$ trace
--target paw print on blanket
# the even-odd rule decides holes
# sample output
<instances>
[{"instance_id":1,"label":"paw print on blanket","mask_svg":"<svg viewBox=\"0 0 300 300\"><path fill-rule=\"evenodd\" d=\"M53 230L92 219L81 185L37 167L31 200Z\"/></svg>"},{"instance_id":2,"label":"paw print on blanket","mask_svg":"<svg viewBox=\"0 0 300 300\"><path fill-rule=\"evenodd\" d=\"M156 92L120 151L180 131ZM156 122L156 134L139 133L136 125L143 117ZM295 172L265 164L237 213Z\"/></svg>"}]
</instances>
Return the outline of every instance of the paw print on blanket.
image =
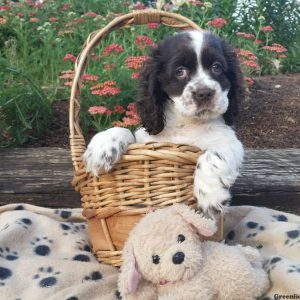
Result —
<instances>
[{"instance_id":1,"label":"paw print on blanket","mask_svg":"<svg viewBox=\"0 0 300 300\"><path fill-rule=\"evenodd\" d=\"M83 239L79 240L81 241L76 241L77 249L82 251L91 252L92 252L91 246L90 246L89 242Z\"/></svg>"},{"instance_id":2,"label":"paw print on blanket","mask_svg":"<svg viewBox=\"0 0 300 300\"><path fill-rule=\"evenodd\" d=\"M32 225L32 221L28 218L20 218L22 219L17 219L15 223L23 227L23 228L28 230L30 228L28 227Z\"/></svg>"},{"instance_id":3,"label":"paw print on blanket","mask_svg":"<svg viewBox=\"0 0 300 300\"><path fill-rule=\"evenodd\" d=\"M272 221L287 222L288 222L288 217L282 214L278 215L274 215L271 217L275 220Z\"/></svg>"},{"instance_id":4,"label":"paw print on blanket","mask_svg":"<svg viewBox=\"0 0 300 300\"><path fill-rule=\"evenodd\" d=\"M5 285L7 280L13 275L12 271L10 269L0 266L0 287Z\"/></svg>"},{"instance_id":5,"label":"paw print on blanket","mask_svg":"<svg viewBox=\"0 0 300 300\"><path fill-rule=\"evenodd\" d=\"M102 274L98 271L93 271L89 276L85 276L84 279L84 281L98 281L98 280L102 279Z\"/></svg>"},{"instance_id":6,"label":"paw print on blanket","mask_svg":"<svg viewBox=\"0 0 300 300\"><path fill-rule=\"evenodd\" d=\"M15 251L11 251L10 248L6 247L2 248L1 246L0 249L0 257L10 261L17 260L19 258L18 254L19 253Z\"/></svg>"},{"instance_id":7,"label":"paw print on blanket","mask_svg":"<svg viewBox=\"0 0 300 300\"><path fill-rule=\"evenodd\" d=\"M52 240L47 238L48 237L43 237L41 238L37 237L30 243L34 246L33 248L33 252L37 255L42 256L46 256L50 255L51 249L50 247L53 242Z\"/></svg>"},{"instance_id":8,"label":"paw print on blanket","mask_svg":"<svg viewBox=\"0 0 300 300\"><path fill-rule=\"evenodd\" d=\"M267 260L265 264L264 263L264 268L267 272L269 275L271 271L276 267L278 263L282 261L282 258L278 256L275 256L271 258L272 259Z\"/></svg>"},{"instance_id":9,"label":"paw print on blanket","mask_svg":"<svg viewBox=\"0 0 300 300\"><path fill-rule=\"evenodd\" d=\"M295 273L300 273L300 264L295 265L297 264L293 265L290 265L288 271L288 273L293 273L297 272Z\"/></svg>"},{"instance_id":10,"label":"paw print on blanket","mask_svg":"<svg viewBox=\"0 0 300 300\"><path fill-rule=\"evenodd\" d=\"M74 235L82 231L86 230L86 225L84 224L80 224L71 222L69 223L61 223L60 226L63 231L63 235L67 235L72 234Z\"/></svg>"},{"instance_id":11,"label":"paw print on blanket","mask_svg":"<svg viewBox=\"0 0 300 300\"><path fill-rule=\"evenodd\" d=\"M251 238L256 236L259 232L259 231L263 231L265 230L265 226L261 225L260 226L257 222L249 221L246 223L246 227L249 229L252 229L257 231L248 234L247 237L247 238Z\"/></svg>"},{"instance_id":12,"label":"paw print on blanket","mask_svg":"<svg viewBox=\"0 0 300 300\"><path fill-rule=\"evenodd\" d=\"M285 242L285 246L286 245L290 247L294 246L295 244L300 243L300 230L298 229L294 229L296 230L291 230L286 232L287 238Z\"/></svg>"},{"instance_id":13,"label":"paw print on blanket","mask_svg":"<svg viewBox=\"0 0 300 300\"><path fill-rule=\"evenodd\" d=\"M72 212L70 211L58 209L56 211L55 209L55 214L59 215L62 219L68 219L72 216Z\"/></svg>"},{"instance_id":14,"label":"paw print on blanket","mask_svg":"<svg viewBox=\"0 0 300 300\"><path fill-rule=\"evenodd\" d=\"M38 273L34 275L33 279L38 280L38 285L42 288L48 288L53 286L57 284L57 275L61 274L59 273L61 272L55 272L53 268L53 267L42 267L38 269Z\"/></svg>"}]
</instances>

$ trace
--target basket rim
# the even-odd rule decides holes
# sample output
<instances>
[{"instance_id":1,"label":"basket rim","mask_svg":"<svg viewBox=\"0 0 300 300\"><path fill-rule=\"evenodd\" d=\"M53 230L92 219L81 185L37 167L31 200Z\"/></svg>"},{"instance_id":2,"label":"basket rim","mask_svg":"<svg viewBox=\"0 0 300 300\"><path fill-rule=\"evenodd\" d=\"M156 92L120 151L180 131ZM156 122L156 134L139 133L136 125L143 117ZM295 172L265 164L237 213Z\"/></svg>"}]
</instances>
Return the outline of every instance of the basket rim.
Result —
<instances>
[{"instance_id":1,"label":"basket rim","mask_svg":"<svg viewBox=\"0 0 300 300\"><path fill-rule=\"evenodd\" d=\"M80 104L80 94L82 75L83 75L89 54L101 41L101 39L107 36L108 34L116 29L126 26L146 24L156 22L170 27L181 28L191 28L195 30L204 31L198 25L186 17L179 14L164 11L160 10L148 9L146 10L138 10L118 17L111 21L104 27L91 33L86 40L86 41L82 50L78 56L76 61L74 70L75 74L72 85L69 106L69 117L70 145L71 157L74 171L76 172L80 167L82 160L82 156L86 148L86 144L84 136L83 136L79 122Z\"/></svg>"}]
</instances>

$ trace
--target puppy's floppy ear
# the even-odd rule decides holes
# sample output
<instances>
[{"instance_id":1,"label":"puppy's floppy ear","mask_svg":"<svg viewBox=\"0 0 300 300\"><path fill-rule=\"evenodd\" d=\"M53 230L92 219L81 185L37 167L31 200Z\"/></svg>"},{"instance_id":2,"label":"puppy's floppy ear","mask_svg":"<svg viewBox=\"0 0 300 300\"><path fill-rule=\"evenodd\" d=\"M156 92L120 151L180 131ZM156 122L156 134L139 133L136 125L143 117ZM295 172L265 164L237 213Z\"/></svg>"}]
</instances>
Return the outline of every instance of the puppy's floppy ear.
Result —
<instances>
[{"instance_id":1,"label":"puppy's floppy ear","mask_svg":"<svg viewBox=\"0 0 300 300\"><path fill-rule=\"evenodd\" d=\"M216 222L211 219L206 218L198 214L192 209L186 205L182 204L175 204L170 208L175 212L180 215L181 215L184 220L189 224L191 225L193 229L196 229L199 234L203 236L212 236L217 230Z\"/></svg>"},{"instance_id":2,"label":"puppy's floppy ear","mask_svg":"<svg viewBox=\"0 0 300 300\"><path fill-rule=\"evenodd\" d=\"M134 254L133 247L130 242L131 241L127 241L124 247L123 252L123 261L119 278L118 285L119 290L121 293L121 295L125 295L135 293L138 287L139 282L142 276L141 275L137 270L136 264L136 260Z\"/></svg>"},{"instance_id":3,"label":"puppy's floppy ear","mask_svg":"<svg viewBox=\"0 0 300 300\"><path fill-rule=\"evenodd\" d=\"M228 95L229 103L228 108L224 116L225 123L228 125L233 125L235 116L237 115L238 111L239 104L244 101L244 88L243 75L240 66L238 58L236 52L233 47L232 47L227 43L223 41L223 50L228 66L227 76L230 82L231 86Z\"/></svg>"},{"instance_id":4,"label":"puppy's floppy ear","mask_svg":"<svg viewBox=\"0 0 300 300\"><path fill-rule=\"evenodd\" d=\"M153 49L149 59L145 62L143 67L141 71L140 82L140 95L141 99L137 104L138 111L141 118L142 125L148 133L154 135L159 133L163 130L165 123L164 106L168 98L167 94L163 91L159 79L161 69L161 65L159 61L160 55L160 47L158 46L157 48Z\"/></svg>"}]
</instances>

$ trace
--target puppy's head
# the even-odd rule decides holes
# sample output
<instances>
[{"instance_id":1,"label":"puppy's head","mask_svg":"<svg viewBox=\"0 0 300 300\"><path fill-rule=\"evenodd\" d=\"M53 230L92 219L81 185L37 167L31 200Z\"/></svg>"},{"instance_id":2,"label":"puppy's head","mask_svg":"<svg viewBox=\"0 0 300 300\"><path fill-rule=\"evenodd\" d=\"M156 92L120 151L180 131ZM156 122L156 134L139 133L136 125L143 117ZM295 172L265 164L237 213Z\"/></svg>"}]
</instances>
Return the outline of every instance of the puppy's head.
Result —
<instances>
[{"instance_id":1,"label":"puppy's head","mask_svg":"<svg viewBox=\"0 0 300 300\"><path fill-rule=\"evenodd\" d=\"M196 118L202 121L218 118L222 114L227 125L232 125L234 116L237 112L237 104L243 97L243 86L242 75L236 54L233 48L216 36L208 32L192 31L188 31L169 37L152 50L149 60L146 61L141 73L141 99L138 104L138 108L141 116L143 126L149 134L157 134L163 130L165 123L165 119L164 112L166 103L170 102L176 113L185 118Z\"/></svg>"},{"instance_id":2,"label":"puppy's head","mask_svg":"<svg viewBox=\"0 0 300 300\"><path fill-rule=\"evenodd\" d=\"M202 264L202 250L199 235L210 236L217 230L214 221L202 217L186 205L178 204L170 207L158 210L145 216L135 227L130 234L123 251L123 263L119 283L120 289L126 293L134 293L138 287L140 279L144 278L155 285L163 285L186 280L193 277L199 270Z\"/></svg>"}]
</instances>

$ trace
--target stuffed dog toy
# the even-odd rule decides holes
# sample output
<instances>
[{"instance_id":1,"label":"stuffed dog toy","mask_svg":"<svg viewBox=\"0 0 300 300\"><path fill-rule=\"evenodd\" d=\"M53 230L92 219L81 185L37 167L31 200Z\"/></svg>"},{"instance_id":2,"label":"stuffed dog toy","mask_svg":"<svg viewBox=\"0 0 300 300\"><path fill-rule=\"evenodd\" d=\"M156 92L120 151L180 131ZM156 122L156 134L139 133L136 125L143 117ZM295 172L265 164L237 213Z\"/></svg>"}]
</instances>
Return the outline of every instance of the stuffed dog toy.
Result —
<instances>
[{"instance_id":1,"label":"stuffed dog toy","mask_svg":"<svg viewBox=\"0 0 300 300\"><path fill-rule=\"evenodd\" d=\"M256 299L264 294L269 286L268 276L262 267L262 260L258 250L250 247L232 246L211 241L203 241L202 236L212 236L216 230L215 222L200 215L186 205L176 204L169 207L157 210L146 215L131 231L123 250L123 262L118 284L119 290L123 300L146 300L150 299L169 300L208 300L212 299L229 300L248 300Z\"/></svg>"}]
</instances>

